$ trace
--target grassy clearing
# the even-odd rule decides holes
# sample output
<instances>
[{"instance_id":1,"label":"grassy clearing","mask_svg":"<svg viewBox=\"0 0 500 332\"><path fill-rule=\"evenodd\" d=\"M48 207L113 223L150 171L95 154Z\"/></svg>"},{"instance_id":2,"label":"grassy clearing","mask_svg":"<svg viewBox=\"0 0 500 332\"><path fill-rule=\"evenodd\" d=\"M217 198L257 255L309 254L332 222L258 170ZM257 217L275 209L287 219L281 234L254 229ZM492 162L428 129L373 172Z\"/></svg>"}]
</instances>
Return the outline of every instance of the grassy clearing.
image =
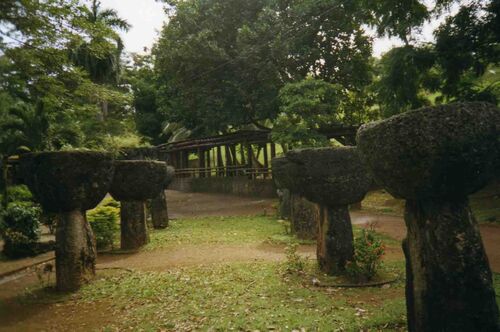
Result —
<instances>
[{"instance_id":1,"label":"grassy clearing","mask_svg":"<svg viewBox=\"0 0 500 332\"><path fill-rule=\"evenodd\" d=\"M284 225L272 217L258 216L253 217L210 217L202 218L182 219L171 221L168 229L151 232L151 241L143 250L152 250L185 245L227 245L257 243L266 242L278 244L283 244L292 241L307 244L313 241L299 241L291 235L286 234Z\"/></svg>"},{"instance_id":2,"label":"grassy clearing","mask_svg":"<svg viewBox=\"0 0 500 332\"><path fill-rule=\"evenodd\" d=\"M404 262L402 258L385 262L386 275L400 275L399 279L389 287L359 288L319 288L312 285L312 277L318 277L323 284L342 281L337 278L326 277L319 272L314 261L306 261L305 274L286 274L287 262L269 262L263 261L243 263L238 262L171 269L165 272L117 271L100 271L98 279L75 294L62 299L47 290L34 289L20 298L25 305L56 302L61 311L66 305L69 309L94 307L105 308L107 317L113 317L104 324L94 323L95 328L100 331L132 330L145 331L294 331L402 331L406 329L404 290ZM178 220L172 223L170 229L152 232L152 241L147 250L152 250L166 246L181 247L188 244L202 247L213 244L237 244L260 243L275 238L290 240L282 225L272 218L259 217L207 218ZM500 274L495 276L495 290L500 294ZM384 237L387 246L399 246L399 242ZM54 320L65 319L58 316ZM92 326L92 318L88 320Z\"/></svg>"},{"instance_id":3,"label":"grassy clearing","mask_svg":"<svg viewBox=\"0 0 500 332\"><path fill-rule=\"evenodd\" d=\"M180 331L197 330L208 331L245 330L263 330L276 329L286 331L305 329L309 331L319 330L326 331L350 331L373 327L403 327L405 311L403 297L404 290L401 281L388 289L375 288L359 289L313 288L305 277L293 276L283 276L281 264L260 262L247 264L236 263L216 266L181 269L164 273L135 273L106 277L81 291L82 301L89 304L102 300L112 300L114 313L122 318L120 322L107 327L110 331L127 327L149 331L164 330Z\"/></svg>"}]
</instances>

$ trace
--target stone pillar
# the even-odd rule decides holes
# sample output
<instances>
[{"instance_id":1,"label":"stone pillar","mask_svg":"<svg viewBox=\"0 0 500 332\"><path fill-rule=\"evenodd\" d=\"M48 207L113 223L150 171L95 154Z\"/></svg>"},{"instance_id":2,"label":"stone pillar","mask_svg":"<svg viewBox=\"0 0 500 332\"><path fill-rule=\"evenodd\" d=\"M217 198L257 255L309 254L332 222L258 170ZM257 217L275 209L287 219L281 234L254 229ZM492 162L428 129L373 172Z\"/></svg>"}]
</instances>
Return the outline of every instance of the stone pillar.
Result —
<instances>
[{"instance_id":1,"label":"stone pillar","mask_svg":"<svg viewBox=\"0 0 500 332\"><path fill-rule=\"evenodd\" d=\"M137 250L149 242L149 237L147 227L145 208L144 202L138 201L122 201L121 204L120 214L121 228L121 250Z\"/></svg>"},{"instance_id":2,"label":"stone pillar","mask_svg":"<svg viewBox=\"0 0 500 332\"><path fill-rule=\"evenodd\" d=\"M291 226L292 232L300 239L304 239L313 240L317 238L318 230L318 226L320 219L320 207L316 204L297 194L289 194L290 198L290 202L289 202Z\"/></svg>"},{"instance_id":3,"label":"stone pillar","mask_svg":"<svg viewBox=\"0 0 500 332\"><path fill-rule=\"evenodd\" d=\"M352 228L348 209L348 205L362 200L369 188L372 180L359 158L356 148L352 147L344 147L340 148L329 148L294 150L288 152L284 158L273 158L273 177L278 187L289 188L293 195L302 196L313 202L322 206L319 218L317 238L317 258L321 270L330 275L342 273L345 269L345 264L352 259L354 250ZM299 222L293 221L294 217L293 209L297 204L292 202L292 227L298 228Z\"/></svg>"},{"instance_id":4,"label":"stone pillar","mask_svg":"<svg viewBox=\"0 0 500 332\"><path fill-rule=\"evenodd\" d=\"M57 289L60 291L76 291L84 284L91 280L95 276L96 250L96 245L94 236L92 230L83 213L77 209L73 211L60 214L56 231L56 271Z\"/></svg>"},{"instance_id":5,"label":"stone pillar","mask_svg":"<svg viewBox=\"0 0 500 332\"><path fill-rule=\"evenodd\" d=\"M347 262L352 260L354 254L353 243L353 234L350 216L346 206L328 207L321 207L321 215L318 228L317 251L317 258L321 270L331 275L341 274L345 270L345 266Z\"/></svg>"},{"instance_id":6,"label":"stone pillar","mask_svg":"<svg viewBox=\"0 0 500 332\"><path fill-rule=\"evenodd\" d=\"M393 196L406 199L405 218L408 232L403 244L406 261L406 292L408 327L409 331L500 331L499 314L492 282L492 276L476 221L469 206L467 196L481 189L494 179L497 173L500 156L500 110L491 104L475 102L451 104L415 110L381 121L363 126L358 132L357 138L360 151L376 180Z\"/></svg>"},{"instance_id":7,"label":"stone pillar","mask_svg":"<svg viewBox=\"0 0 500 332\"><path fill-rule=\"evenodd\" d=\"M492 276L477 224L466 198L453 200L407 201L406 205L405 220L408 231L405 252L409 280L407 289L408 317L412 331L427 331L430 325L434 331L494 331L498 326L498 313L496 309L495 292L491 284ZM458 309L461 313L460 317L456 315Z\"/></svg>"},{"instance_id":8,"label":"stone pillar","mask_svg":"<svg viewBox=\"0 0 500 332\"><path fill-rule=\"evenodd\" d=\"M152 199L151 204L151 215L154 229L163 229L168 227L169 220L168 213L167 200L165 191L163 190L156 198Z\"/></svg>"},{"instance_id":9,"label":"stone pillar","mask_svg":"<svg viewBox=\"0 0 500 332\"><path fill-rule=\"evenodd\" d=\"M26 183L46 213L56 213L58 220L56 231L56 287L59 292L77 291L81 286L93 278L95 274L96 248L95 240L90 226L85 217L85 211L94 208L105 196L110 186L114 170L114 162L111 154L87 151L47 152L25 154L21 158L21 172Z\"/></svg>"},{"instance_id":10,"label":"stone pillar","mask_svg":"<svg viewBox=\"0 0 500 332\"><path fill-rule=\"evenodd\" d=\"M121 201L121 248L124 250L136 250L148 243L149 239L148 235L145 211L145 201L149 199L153 199L159 196L173 179L175 172L172 167L167 167L166 163L162 162L135 160L115 161L115 172L112 184L110 190L110 194L117 200ZM158 214L152 217L154 223L159 224L168 222L168 219L164 220L158 220ZM166 202L165 201L165 211L162 213L166 213ZM159 210L154 208L152 209L156 212Z\"/></svg>"}]
</instances>

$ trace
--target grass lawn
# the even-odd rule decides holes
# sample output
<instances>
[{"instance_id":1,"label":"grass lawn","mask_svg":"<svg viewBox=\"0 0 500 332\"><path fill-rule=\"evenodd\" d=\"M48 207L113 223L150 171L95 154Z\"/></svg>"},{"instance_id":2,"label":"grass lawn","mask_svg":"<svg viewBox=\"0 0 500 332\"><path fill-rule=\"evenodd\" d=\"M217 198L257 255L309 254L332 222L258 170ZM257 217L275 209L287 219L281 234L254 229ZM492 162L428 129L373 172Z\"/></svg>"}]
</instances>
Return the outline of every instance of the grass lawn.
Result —
<instances>
[{"instance_id":1,"label":"grass lawn","mask_svg":"<svg viewBox=\"0 0 500 332\"><path fill-rule=\"evenodd\" d=\"M75 313L85 309L91 312L83 318L90 330L107 331L119 331L128 329L136 331L368 331L406 331L404 291L404 257L393 257L384 264L385 273L401 276L389 286L366 288L353 288L313 287L312 278L320 275L315 260L307 260L305 272L300 274L286 274L287 261L276 262L263 260L243 262L226 262L173 268L160 272L113 270L99 271L98 278L73 296L57 297L57 312L51 318L52 322L67 319L61 312ZM244 245L266 243L285 243L293 238L284 233L284 226L271 217L250 217L200 218L174 221L168 229L151 233L151 243L143 249L150 253L181 248L186 245L210 248L214 244ZM53 299L54 294L38 285L21 298L23 307ZM105 324L93 323L92 308L104 308ZM400 246L398 242L383 237L388 247ZM495 275L495 290L500 294L500 275Z\"/></svg>"},{"instance_id":2,"label":"grass lawn","mask_svg":"<svg viewBox=\"0 0 500 332\"><path fill-rule=\"evenodd\" d=\"M285 244L291 241L303 244L313 244L313 241L303 240L299 240L292 236L286 233L286 227L283 222L276 220L275 218L263 216L256 216L252 217L214 217L196 218L176 220L170 222L168 229L155 231L150 238L150 242L143 250L152 250L170 248L174 246L191 245L225 245L246 244L266 242L272 244Z\"/></svg>"}]
</instances>

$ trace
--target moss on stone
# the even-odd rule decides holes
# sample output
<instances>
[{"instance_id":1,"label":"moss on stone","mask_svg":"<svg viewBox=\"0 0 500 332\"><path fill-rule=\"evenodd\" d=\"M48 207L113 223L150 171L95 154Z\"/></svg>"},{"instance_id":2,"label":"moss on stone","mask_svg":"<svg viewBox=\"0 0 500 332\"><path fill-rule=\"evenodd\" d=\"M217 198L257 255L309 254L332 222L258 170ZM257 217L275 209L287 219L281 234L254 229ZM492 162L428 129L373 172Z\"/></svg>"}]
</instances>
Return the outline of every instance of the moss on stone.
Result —
<instances>
[{"instance_id":1,"label":"moss on stone","mask_svg":"<svg viewBox=\"0 0 500 332\"><path fill-rule=\"evenodd\" d=\"M21 170L24 180L36 198L47 212L67 212L75 210L88 210L94 208L104 197L108 191L113 177L114 165L112 154L99 152L85 151L72 151L70 152L45 152L24 154L21 158Z\"/></svg>"},{"instance_id":2,"label":"moss on stone","mask_svg":"<svg viewBox=\"0 0 500 332\"><path fill-rule=\"evenodd\" d=\"M480 102L460 103L423 108L405 113L385 120L364 125L358 132L357 139L362 156L372 171L376 181L396 197L410 199L441 197L459 197L472 194L487 184L498 171L500 155L500 110L492 104Z\"/></svg>"},{"instance_id":3,"label":"moss on stone","mask_svg":"<svg viewBox=\"0 0 500 332\"><path fill-rule=\"evenodd\" d=\"M307 198L311 201L328 206L337 206L351 204L362 200L371 185L372 180L364 166L361 162L355 147L342 147L338 148L322 148L295 150L288 152L284 158L273 159L273 176L279 185Z\"/></svg>"},{"instance_id":4,"label":"moss on stone","mask_svg":"<svg viewBox=\"0 0 500 332\"><path fill-rule=\"evenodd\" d=\"M132 160L128 161L115 161L115 175L111 186L110 193L116 200L123 201L143 201L157 197L166 186L166 184L169 179L166 163L153 161Z\"/></svg>"}]
</instances>

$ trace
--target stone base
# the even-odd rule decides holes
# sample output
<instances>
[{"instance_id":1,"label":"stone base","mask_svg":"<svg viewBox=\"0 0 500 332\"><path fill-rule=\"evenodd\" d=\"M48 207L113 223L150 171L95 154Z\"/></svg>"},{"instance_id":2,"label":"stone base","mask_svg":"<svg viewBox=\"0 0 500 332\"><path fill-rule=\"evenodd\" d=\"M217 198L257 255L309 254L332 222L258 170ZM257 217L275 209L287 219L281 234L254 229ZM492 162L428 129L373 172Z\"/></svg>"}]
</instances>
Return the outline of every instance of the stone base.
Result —
<instances>
[{"instance_id":1,"label":"stone base","mask_svg":"<svg viewBox=\"0 0 500 332\"><path fill-rule=\"evenodd\" d=\"M134 201L122 201L120 213L121 217L121 250L137 250L149 242L149 240L146 221L145 206L144 202Z\"/></svg>"},{"instance_id":2,"label":"stone base","mask_svg":"<svg viewBox=\"0 0 500 332\"><path fill-rule=\"evenodd\" d=\"M430 200L425 202L408 200L406 204L405 219L408 231L407 238L403 243L407 267L407 279L406 290L408 327L410 331L499 331L499 315L492 283L492 276L476 221L468 204L468 200L464 198L451 201Z\"/></svg>"},{"instance_id":3,"label":"stone base","mask_svg":"<svg viewBox=\"0 0 500 332\"><path fill-rule=\"evenodd\" d=\"M163 229L168 227L169 222L167 202L165 191L162 191L159 196L151 200L151 215L153 227L156 229Z\"/></svg>"},{"instance_id":4,"label":"stone base","mask_svg":"<svg viewBox=\"0 0 500 332\"><path fill-rule=\"evenodd\" d=\"M57 290L62 292L75 291L90 280L95 276L96 248L94 237L90 226L83 213L78 210L60 214L56 231L56 284Z\"/></svg>"},{"instance_id":5,"label":"stone base","mask_svg":"<svg viewBox=\"0 0 500 332\"><path fill-rule=\"evenodd\" d=\"M353 234L350 216L347 206L338 206L336 207L321 207L321 216L318 229L317 248L317 259L321 270L330 275L334 275L339 274L345 271L345 266L347 262L353 259L354 252L353 243Z\"/></svg>"},{"instance_id":6,"label":"stone base","mask_svg":"<svg viewBox=\"0 0 500 332\"><path fill-rule=\"evenodd\" d=\"M318 205L298 195L292 194L290 196L290 215L292 232L300 239L304 239L313 240L317 238L318 224L320 221L320 209Z\"/></svg>"}]
</instances>

